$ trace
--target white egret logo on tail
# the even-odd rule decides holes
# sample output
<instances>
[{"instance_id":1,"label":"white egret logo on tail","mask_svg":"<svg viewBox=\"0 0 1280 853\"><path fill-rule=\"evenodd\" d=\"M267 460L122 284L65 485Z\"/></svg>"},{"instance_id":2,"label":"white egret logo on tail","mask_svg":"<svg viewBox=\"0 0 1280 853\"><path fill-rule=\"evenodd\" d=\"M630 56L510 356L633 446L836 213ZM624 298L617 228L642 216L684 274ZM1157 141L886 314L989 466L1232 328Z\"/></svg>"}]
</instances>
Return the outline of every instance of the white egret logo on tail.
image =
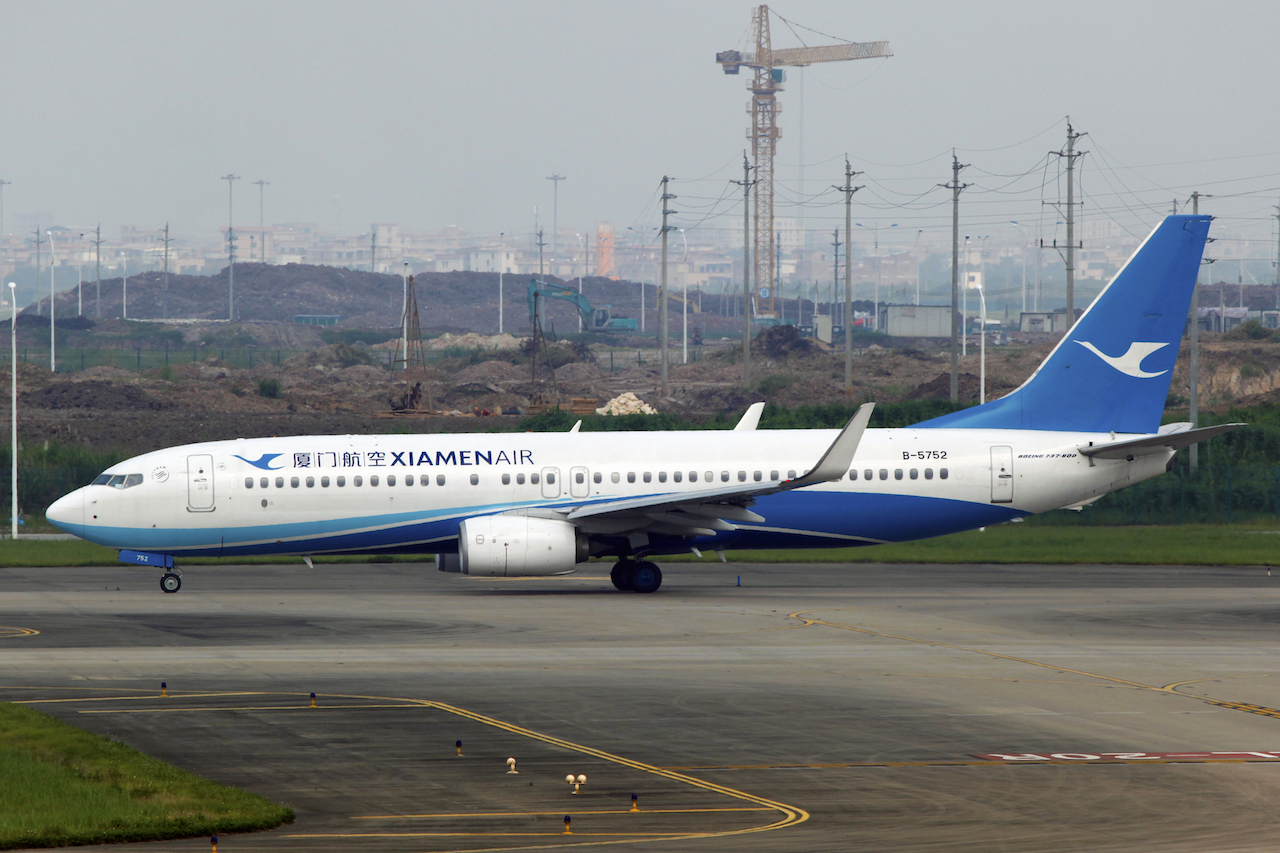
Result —
<instances>
[{"instance_id":1,"label":"white egret logo on tail","mask_svg":"<svg viewBox=\"0 0 1280 853\"><path fill-rule=\"evenodd\" d=\"M1113 368L1126 375L1136 378L1153 378L1165 374L1169 370L1164 370L1157 372L1148 372L1141 369L1142 362L1151 354L1169 345L1168 342L1132 342L1126 352L1122 355L1117 357L1108 355L1100 350L1090 342L1077 340L1076 343L1085 347Z\"/></svg>"}]
</instances>

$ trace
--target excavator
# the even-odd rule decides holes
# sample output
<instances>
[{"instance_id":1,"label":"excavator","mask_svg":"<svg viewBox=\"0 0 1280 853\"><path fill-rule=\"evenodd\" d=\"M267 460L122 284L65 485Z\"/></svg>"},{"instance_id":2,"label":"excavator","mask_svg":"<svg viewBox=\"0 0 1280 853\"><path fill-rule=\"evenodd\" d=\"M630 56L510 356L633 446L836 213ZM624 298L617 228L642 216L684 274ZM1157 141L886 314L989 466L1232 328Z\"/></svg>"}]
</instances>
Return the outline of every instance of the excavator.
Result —
<instances>
[{"instance_id":1,"label":"excavator","mask_svg":"<svg viewBox=\"0 0 1280 853\"><path fill-rule=\"evenodd\" d=\"M583 320L583 327L586 331L601 332L639 332L639 326L635 318L612 317L608 306L595 307L582 295L570 288L533 279L529 282L527 291L530 322L534 322L537 311L537 300L549 298L567 301L575 306Z\"/></svg>"}]
</instances>

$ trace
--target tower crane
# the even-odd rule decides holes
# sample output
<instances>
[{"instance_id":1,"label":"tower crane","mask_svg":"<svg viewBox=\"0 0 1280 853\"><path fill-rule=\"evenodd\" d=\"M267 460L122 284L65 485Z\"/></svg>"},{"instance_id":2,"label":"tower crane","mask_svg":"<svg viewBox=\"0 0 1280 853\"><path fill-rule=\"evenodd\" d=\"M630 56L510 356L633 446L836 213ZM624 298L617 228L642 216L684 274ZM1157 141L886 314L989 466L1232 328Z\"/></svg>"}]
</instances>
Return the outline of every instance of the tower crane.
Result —
<instances>
[{"instance_id":1,"label":"tower crane","mask_svg":"<svg viewBox=\"0 0 1280 853\"><path fill-rule=\"evenodd\" d=\"M768 5L761 5L754 10L751 29L755 44L755 53L732 50L717 52L716 59L726 74L738 75L744 66L754 71L747 88L753 93L750 108L752 122L746 136L751 140L755 166L754 289L772 288L776 261L773 234L774 206L774 155L781 132L776 118L781 109L775 94L783 90L784 76L782 68L807 66L815 63L889 57L893 55L887 41L859 43L849 42L831 45L772 50ZM774 294L770 289L768 297L756 302L764 306L764 313L774 314Z\"/></svg>"}]
</instances>

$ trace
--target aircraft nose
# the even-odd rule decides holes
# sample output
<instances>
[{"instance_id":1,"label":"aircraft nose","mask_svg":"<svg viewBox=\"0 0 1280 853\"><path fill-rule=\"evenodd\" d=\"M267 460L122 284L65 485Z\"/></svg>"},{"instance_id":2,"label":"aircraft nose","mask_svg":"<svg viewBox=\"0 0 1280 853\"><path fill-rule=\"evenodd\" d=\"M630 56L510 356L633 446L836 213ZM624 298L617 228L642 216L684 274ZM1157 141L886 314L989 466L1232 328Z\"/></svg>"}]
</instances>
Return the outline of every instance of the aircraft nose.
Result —
<instances>
[{"instance_id":1,"label":"aircraft nose","mask_svg":"<svg viewBox=\"0 0 1280 853\"><path fill-rule=\"evenodd\" d=\"M85 502L84 489L80 488L60 498L48 507L46 514L47 520L57 527L67 532L79 536L83 536Z\"/></svg>"}]
</instances>

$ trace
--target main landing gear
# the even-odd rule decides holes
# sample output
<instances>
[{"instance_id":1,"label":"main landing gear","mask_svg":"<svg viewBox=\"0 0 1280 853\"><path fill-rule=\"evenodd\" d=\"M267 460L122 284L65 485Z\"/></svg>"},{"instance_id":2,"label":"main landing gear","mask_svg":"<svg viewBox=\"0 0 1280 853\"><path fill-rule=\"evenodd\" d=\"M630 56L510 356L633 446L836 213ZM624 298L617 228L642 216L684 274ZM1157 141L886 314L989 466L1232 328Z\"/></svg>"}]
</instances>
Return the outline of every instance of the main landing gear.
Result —
<instances>
[{"instance_id":1,"label":"main landing gear","mask_svg":"<svg viewBox=\"0 0 1280 853\"><path fill-rule=\"evenodd\" d=\"M160 586L164 593L175 593L180 590L182 583L180 574L172 571L164 573L160 580Z\"/></svg>"},{"instance_id":2,"label":"main landing gear","mask_svg":"<svg viewBox=\"0 0 1280 853\"><path fill-rule=\"evenodd\" d=\"M662 571L656 564L646 561L636 561L625 559L620 559L611 571L611 580L616 589L623 591L633 591L639 593L652 593L660 588L662 581Z\"/></svg>"}]
</instances>

